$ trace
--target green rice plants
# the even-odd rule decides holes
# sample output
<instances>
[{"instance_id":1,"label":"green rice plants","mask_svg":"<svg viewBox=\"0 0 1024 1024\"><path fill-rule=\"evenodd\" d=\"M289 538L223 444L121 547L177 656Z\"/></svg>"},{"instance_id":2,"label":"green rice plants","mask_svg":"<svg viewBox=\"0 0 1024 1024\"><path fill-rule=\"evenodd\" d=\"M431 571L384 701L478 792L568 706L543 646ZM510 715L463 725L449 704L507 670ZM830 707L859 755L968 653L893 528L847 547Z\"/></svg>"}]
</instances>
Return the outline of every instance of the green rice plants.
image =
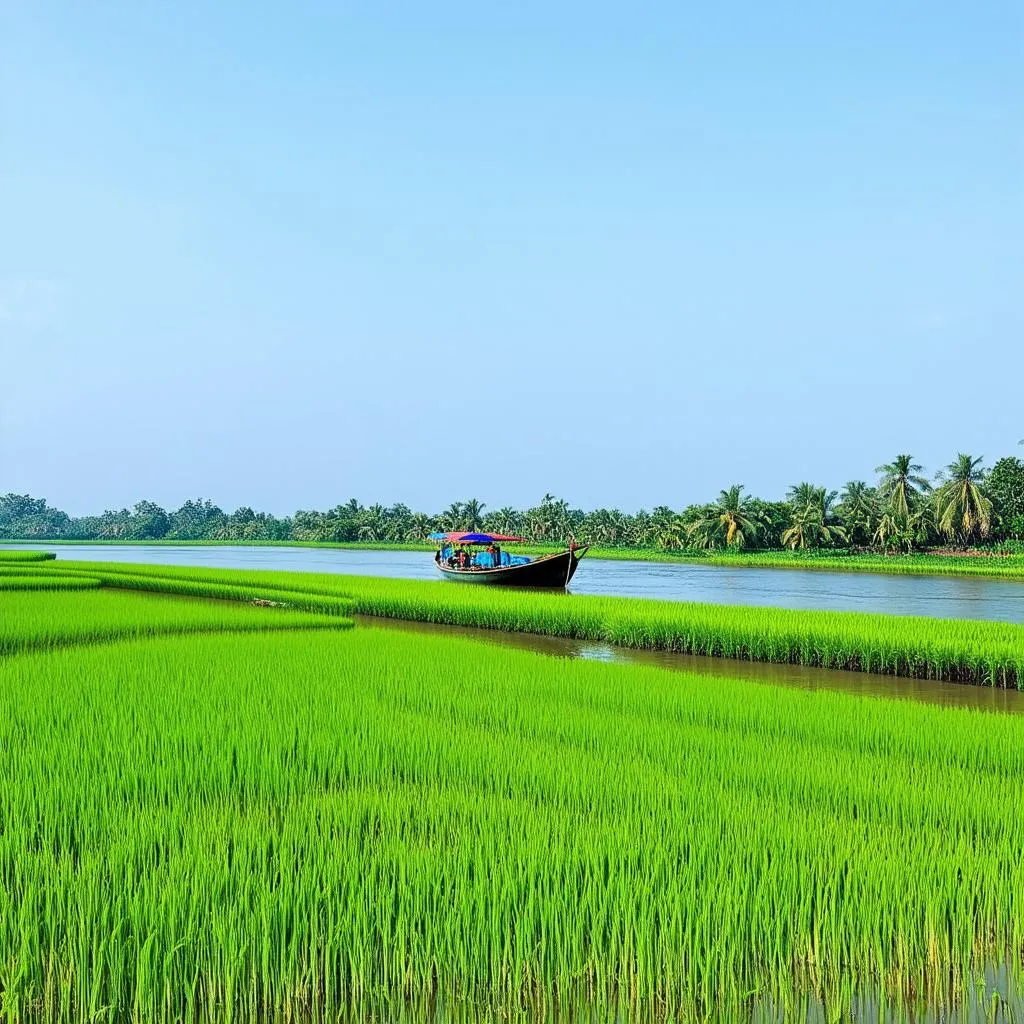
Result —
<instances>
[{"instance_id":1,"label":"green rice plants","mask_svg":"<svg viewBox=\"0 0 1024 1024\"><path fill-rule=\"evenodd\" d=\"M78 590L99 588L102 584L99 579L82 576L63 576L55 574L20 575L3 573L0 577L0 591L27 590Z\"/></svg>"},{"instance_id":2,"label":"green rice plants","mask_svg":"<svg viewBox=\"0 0 1024 1024\"><path fill-rule=\"evenodd\" d=\"M751 1001L785 1007L806 991L825 1002L833 1019L863 991L879 992L880 1002L946 1000L988 964L1020 965L1024 900L1024 719L699 678L642 667L564 661L465 641L370 630L309 629L302 612L102 590L80 594L1 594L0 625L16 617L25 636L46 619L64 626L49 650L0 658L0 964L4 964L4 1011L11 1019L172 1021L401 1019L409 1006L441 1004L447 1020L544 1019L554 1005L589 1020L733 1020L749 1016ZM130 631L130 621L173 622L170 605L217 613L192 634ZM102 647L77 643L111 624L126 631ZM240 633L237 623L267 616L281 627ZM400 602L416 596L370 586L374 600ZM518 615L514 600L493 613Z\"/></svg>"},{"instance_id":3,"label":"green rice plants","mask_svg":"<svg viewBox=\"0 0 1024 1024\"><path fill-rule=\"evenodd\" d=\"M227 631L247 632L280 629L330 629L351 625L351 620L290 609L256 607L234 602L193 601L161 596L123 593L105 589L93 589L97 581L87 581L85 593L67 593L64 585L48 588L38 585L8 589L0 585L0 655L58 647L74 643L93 643L170 634ZM45 584L44 579L33 583Z\"/></svg>"},{"instance_id":4,"label":"green rice plants","mask_svg":"<svg viewBox=\"0 0 1024 1024\"><path fill-rule=\"evenodd\" d=\"M215 596L218 587L241 588L241 592L276 594L286 601L341 599L353 613L604 641L628 647L811 666L1017 688L1024 679L1024 626L997 622L944 620L847 612L805 611L531 592L371 577L91 563L60 562L62 573L94 576L115 585Z\"/></svg>"},{"instance_id":5,"label":"green rice plants","mask_svg":"<svg viewBox=\"0 0 1024 1024\"><path fill-rule=\"evenodd\" d=\"M0 564L10 562L35 562L52 560L56 557L53 552L49 552L30 550L15 550L0 550Z\"/></svg>"}]
</instances>

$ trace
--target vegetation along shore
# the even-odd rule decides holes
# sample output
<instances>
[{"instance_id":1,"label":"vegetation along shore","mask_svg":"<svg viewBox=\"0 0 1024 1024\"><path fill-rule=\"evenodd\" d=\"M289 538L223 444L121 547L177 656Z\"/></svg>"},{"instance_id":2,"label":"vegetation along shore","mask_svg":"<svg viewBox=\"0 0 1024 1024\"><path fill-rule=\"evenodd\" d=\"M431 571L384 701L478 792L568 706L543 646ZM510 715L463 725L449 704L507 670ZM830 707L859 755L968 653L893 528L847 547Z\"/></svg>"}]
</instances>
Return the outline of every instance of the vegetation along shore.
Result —
<instances>
[{"instance_id":1,"label":"vegetation along shore","mask_svg":"<svg viewBox=\"0 0 1024 1024\"><path fill-rule=\"evenodd\" d=\"M27 540L293 542L420 544L434 531L482 530L523 536L535 543L562 543L570 534L603 550L632 549L639 552L744 551L913 552L939 546L960 549L978 545L1024 554L1024 461L1012 455L998 459L987 469L982 458L960 453L951 463L929 477L910 454L901 454L876 468L874 483L856 478L837 491L805 481L790 487L783 500L766 500L746 494L741 484L722 490L717 500L676 510L663 505L631 514L605 507L587 512L547 493L537 506L524 510L506 507L491 510L477 498L456 502L439 513L418 512L403 504L363 506L356 498L325 511L301 510L282 518L244 506L229 514L208 499L189 500L170 512L153 501L139 501L132 507L77 518L49 505L44 499L14 494L0 495L0 538Z\"/></svg>"},{"instance_id":2,"label":"vegetation along shore","mask_svg":"<svg viewBox=\"0 0 1024 1024\"><path fill-rule=\"evenodd\" d=\"M399 1019L409 1005L444 1006L447 1021L564 1019L680 1021L750 1017L758 1006L785 1020L809 991L838 1019L858 991L878 992L877 1006L967 1006L985 969L1020 972L1024 899L1024 719L670 673L653 668L561 660L459 640L348 627L348 609L600 635L638 643L679 642L702 634L719 647L748 644L754 610L682 608L657 616L652 603L461 593L460 588L367 579L76 564L4 557L0 582L0 961L6 964L3 1013L12 1020L132 1019L154 1021ZM760 616L755 632L809 658L854 651L909 666L997 663L1019 644L1019 627L935 623L864 616ZM42 585L94 583L88 591L8 590L8 582L34 578ZM338 602L325 612L301 606L320 597Z\"/></svg>"}]
</instances>

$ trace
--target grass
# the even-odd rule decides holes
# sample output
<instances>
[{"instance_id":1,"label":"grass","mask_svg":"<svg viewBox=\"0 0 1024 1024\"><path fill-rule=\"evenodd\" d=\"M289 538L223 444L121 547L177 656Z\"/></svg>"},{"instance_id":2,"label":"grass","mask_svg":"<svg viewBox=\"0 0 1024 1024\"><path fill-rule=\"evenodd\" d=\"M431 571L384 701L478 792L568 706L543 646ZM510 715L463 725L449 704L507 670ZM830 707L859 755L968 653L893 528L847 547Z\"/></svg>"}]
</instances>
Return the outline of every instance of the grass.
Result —
<instances>
[{"instance_id":1,"label":"grass","mask_svg":"<svg viewBox=\"0 0 1024 1024\"><path fill-rule=\"evenodd\" d=\"M255 607L239 603L195 601L101 590L85 593L58 593L65 587L43 588L39 593L27 592L24 587L7 588L0 580L0 655L58 647L71 643L94 643L171 634L196 633L227 630L245 632L295 628L320 629L351 625L350 620L288 609ZM88 581L87 586L99 586L99 581Z\"/></svg>"},{"instance_id":2,"label":"grass","mask_svg":"<svg viewBox=\"0 0 1024 1024\"><path fill-rule=\"evenodd\" d=\"M812 552L786 552L780 551L743 554L716 553L699 559L716 566L798 569L838 572L858 572L888 575L935 575L997 579L1024 579L1024 555L1001 555L970 557L922 554L894 555Z\"/></svg>"},{"instance_id":3,"label":"grass","mask_svg":"<svg viewBox=\"0 0 1024 1024\"><path fill-rule=\"evenodd\" d=\"M57 556L52 552L28 550L0 550L0 564L7 563L16 563L35 562L53 560Z\"/></svg>"},{"instance_id":4,"label":"grass","mask_svg":"<svg viewBox=\"0 0 1024 1024\"><path fill-rule=\"evenodd\" d=\"M633 648L676 651L695 654L1008 687L1024 687L1024 626L999 622L946 620L849 612L810 611L527 592L373 577L60 561L61 575L81 574L113 586L193 595L266 597L313 610L360 613L378 616L603 641Z\"/></svg>"},{"instance_id":5,"label":"grass","mask_svg":"<svg viewBox=\"0 0 1024 1024\"><path fill-rule=\"evenodd\" d=\"M57 574L47 575L19 575L15 573L0 573L0 592L20 590L77 590L99 588L102 584L99 579L82 576L62 576Z\"/></svg>"},{"instance_id":6,"label":"grass","mask_svg":"<svg viewBox=\"0 0 1024 1024\"><path fill-rule=\"evenodd\" d=\"M460 1019L521 1018L529 1005L629 1006L625 1019L736 1019L755 1002L783 1005L799 989L820 993L835 1020L852 987L873 986L913 1004L956 999L969 975L991 961L1019 966L1024 948L1024 719L698 678L646 668L559 660L462 641L365 630L308 630L304 612L104 592L1 594L0 624L27 638L45 624L56 640L48 651L0 657L0 948L4 1020L337 1021L354 1005L393 1020L407 1003L434 998L470 1008ZM172 635L185 618L194 624L197 607L205 616L202 634ZM103 630L123 638L101 646L80 646Z\"/></svg>"}]
</instances>

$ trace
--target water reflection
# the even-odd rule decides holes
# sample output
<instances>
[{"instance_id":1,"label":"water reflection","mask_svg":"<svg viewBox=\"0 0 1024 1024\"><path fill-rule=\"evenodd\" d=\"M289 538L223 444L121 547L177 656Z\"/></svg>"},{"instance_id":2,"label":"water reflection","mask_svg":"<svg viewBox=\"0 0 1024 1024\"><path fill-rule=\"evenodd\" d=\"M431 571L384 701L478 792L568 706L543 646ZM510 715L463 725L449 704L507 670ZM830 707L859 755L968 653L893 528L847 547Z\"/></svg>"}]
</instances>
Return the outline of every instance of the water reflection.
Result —
<instances>
[{"instance_id":1,"label":"water reflection","mask_svg":"<svg viewBox=\"0 0 1024 1024\"><path fill-rule=\"evenodd\" d=\"M569 999L542 1006L526 1004L494 1006L472 1000L446 1001L437 997L401 1003L390 1002L354 1009L336 1019L345 1024L372 1024L386 1020L395 1024L567 1024L675 1024L682 1021L737 1022L744 1024L828 1024L870 1022L877 1024L1008 1024L1024 1020L1024 999L1019 970L1003 965L986 967L939 992L918 998L887 994L873 983L840 982L839 990L828 995L810 992L791 992L783 998L752 997L737 1004L723 1000L721 1005L704 1006L699 1014L694 1007L597 1004L587 999Z\"/></svg>"},{"instance_id":2,"label":"water reflection","mask_svg":"<svg viewBox=\"0 0 1024 1024\"><path fill-rule=\"evenodd\" d=\"M798 665L762 663L658 651L641 651L596 642L524 633L511 633L472 627L444 625L355 615L356 622L364 626L431 635L464 637L496 646L531 651L555 657L596 660L614 663L643 665L693 673L711 678L742 679L809 690L829 690L863 696L905 699L951 707L964 707L1003 713L1024 713L1024 691L824 669Z\"/></svg>"}]
</instances>

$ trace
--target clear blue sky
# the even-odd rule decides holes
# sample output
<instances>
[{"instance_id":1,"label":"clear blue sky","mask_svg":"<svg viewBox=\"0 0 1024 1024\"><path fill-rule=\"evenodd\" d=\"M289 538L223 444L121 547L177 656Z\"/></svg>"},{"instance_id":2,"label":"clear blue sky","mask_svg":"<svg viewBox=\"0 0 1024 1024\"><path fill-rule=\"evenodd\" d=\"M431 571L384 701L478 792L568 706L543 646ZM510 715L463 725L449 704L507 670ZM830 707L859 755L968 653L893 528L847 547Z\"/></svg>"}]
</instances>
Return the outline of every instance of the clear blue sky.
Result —
<instances>
[{"instance_id":1,"label":"clear blue sky","mask_svg":"<svg viewBox=\"0 0 1024 1024\"><path fill-rule=\"evenodd\" d=\"M282 513L359 497L431 510L472 495L492 506L533 504L548 490L579 506L684 506L736 481L769 498L801 479L836 486L907 450L933 471L962 450L992 458L1015 452L1024 432L1024 20L1018 2L721 4L57 3L4 4L0 32L0 491L34 492L77 514L148 498L173 506L196 494Z\"/></svg>"}]
</instances>

